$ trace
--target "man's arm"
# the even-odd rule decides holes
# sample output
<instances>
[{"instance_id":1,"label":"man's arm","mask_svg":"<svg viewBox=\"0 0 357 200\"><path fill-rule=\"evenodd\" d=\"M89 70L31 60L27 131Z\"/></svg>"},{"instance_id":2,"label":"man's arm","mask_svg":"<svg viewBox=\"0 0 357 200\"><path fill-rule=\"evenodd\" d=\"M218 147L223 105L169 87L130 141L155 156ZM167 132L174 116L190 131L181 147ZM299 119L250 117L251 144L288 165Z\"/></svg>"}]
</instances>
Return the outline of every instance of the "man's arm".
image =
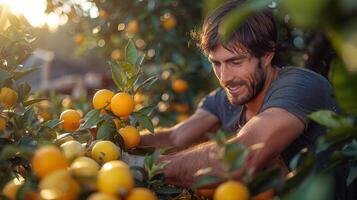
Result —
<instances>
[{"instance_id":1,"label":"man's arm","mask_svg":"<svg viewBox=\"0 0 357 200\"><path fill-rule=\"evenodd\" d=\"M304 128L304 123L294 115L283 109L279 108L269 108L258 115L251 118L235 137L231 138L228 142L239 142L249 147L255 144L262 143L265 145L261 148L255 150L250 153L249 158L245 164L244 168L249 169L254 171L266 165L271 160L279 155L291 142L297 138ZM165 155L161 157L160 161L166 160L170 160L170 163L164 170L168 183L183 187L188 187L198 180L194 175L198 169L210 167L213 174L221 174L223 167L218 158L210 156L210 154L217 154L217 146L211 142L206 143L206 144L191 148L173 155Z\"/></svg>"},{"instance_id":2,"label":"man's arm","mask_svg":"<svg viewBox=\"0 0 357 200\"><path fill-rule=\"evenodd\" d=\"M196 142L199 142L205 139L205 134L208 132L214 132L219 126L219 121L217 117L209 112L203 109L197 109L197 111L188 119L183 122L178 124L172 128L159 130L153 134L146 134L141 136L140 146L152 146L158 148L166 147L171 146L179 148L184 148L189 146Z\"/></svg>"}]
</instances>

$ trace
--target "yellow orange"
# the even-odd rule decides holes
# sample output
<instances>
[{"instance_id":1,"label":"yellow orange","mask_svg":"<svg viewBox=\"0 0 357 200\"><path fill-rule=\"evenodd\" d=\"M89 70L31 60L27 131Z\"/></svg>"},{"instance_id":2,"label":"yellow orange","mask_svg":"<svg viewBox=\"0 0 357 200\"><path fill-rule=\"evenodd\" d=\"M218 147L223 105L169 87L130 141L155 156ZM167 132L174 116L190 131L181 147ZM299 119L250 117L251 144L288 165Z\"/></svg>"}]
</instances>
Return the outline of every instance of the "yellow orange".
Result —
<instances>
[{"instance_id":1,"label":"yellow orange","mask_svg":"<svg viewBox=\"0 0 357 200\"><path fill-rule=\"evenodd\" d=\"M110 108L110 104L111 100L114 95L115 94L111 91L107 89L101 89L94 94L92 102L95 109L108 109Z\"/></svg>"},{"instance_id":2,"label":"yellow orange","mask_svg":"<svg viewBox=\"0 0 357 200\"><path fill-rule=\"evenodd\" d=\"M97 187L99 191L108 194L112 195L123 194L128 193L134 186L134 180L131 173L130 169L126 167L116 166L112 167L108 167L100 169L97 180Z\"/></svg>"},{"instance_id":3,"label":"yellow orange","mask_svg":"<svg viewBox=\"0 0 357 200\"><path fill-rule=\"evenodd\" d=\"M106 170L106 169L110 169L116 167L125 167L129 169L129 166L124 162L120 160L113 160L111 161L110 161L104 164L101 169Z\"/></svg>"},{"instance_id":4,"label":"yellow orange","mask_svg":"<svg viewBox=\"0 0 357 200\"><path fill-rule=\"evenodd\" d=\"M98 141L93 147L91 152L92 158L96 160L99 163L105 163L109 161L118 159L120 156L120 148L112 142L110 141Z\"/></svg>"},{"instance_id":5,"label":"yellow orange","mask_svg":"<svg viewBox=\"0 0 357 200\"><path fill-rule=\"evenodd\" d=\"M125 147L126 149L130 149L136 147L140 142L140 135L138 130L134 127L130 126L127 126L118 130L119 133L123 139L125 144Z\"/></svg>"},{"instance_id":6,"label":"yellow orange","mask_svg":"<svg viewBox=\"0 0 357 200\"><path fill-rule=\"evenodd\" d=\"M137 20L132 20L127 24L126 28L126 32L132 34L138 33L139 31L139 24Z\"/></svg>"},{"instance_id":7,"label":"yellow orange","mask_svg":"<svg viewBox=\"0 0 357 200\"><path fill-rule=\"evenodd\" d=\"M188 89L188 84L185 80L179 79L175 79L173 80L171 85L174 92L181 93L186 92Z\"/></svg>"},{"instance_id":8,"label":"yellow orange","mask_svg":"<svg viewBox=\"0 0 357 200\"><path fill-rule=\"evenodd\" d=\"M158 199L155 194L148 189L146 188L134 188L129 194L126 199L127 200L140 200L144 199L147 200L156 200Z\"/></svg>"},{"instance_id":9,"label":"yellow orange","mask_svg":"<svg viewBox=\"0 0 357 200\"><path fill-rule=\"evenodd\" d=\"M74 40L77 45L81 45L84 41L85 38L83 34L80 33L76 35L75 36Z\"/></svg>"},{"instance_id":10,"label":"yellow orange","mask_svg":"<svg viewBox=\"0 0 357 200\"><path fill-rule=\"evenodd\" d=\"M86 199L89 200L119 200L120 198L116 196L103 193L99 192L97 192L92 194Z\"/></svg>"},{"instance_id":11,"label":"yellow orange","mask_svg":"<svg viewBox=\"0 0 357 200\"><path fill-rule=\"evenodd\" d=\"M17 92L12 89L7 87L2 87L0 91L0 102L5 105L5 106L9 108L13 106L17 100L18 96Z\"/></svg>"},{"instance_id":12,"label":"yellow orange","mask_svg":"<svg viewBox=\"0 0 357 200\"><path fill-rule=\"evenodd\" d=\"M58 148L54 146L44 146L37 150L36 150L34 155L31 161L33 172L34 170L35 174L41 178L45 177L45 176L54 171L61 169L66 169L70 165L69 164L63 152Z\"/></svg>"},{"instance_id":13,"label":"yellow orange","mask_svg":"<svg viewBox=\"0 0 357 200\"><path fill-rule=\"evenodd\" d=\"M66 158L70 161L71 161L77 157L82 156L85 154L85 150L81 143L80 143L77 141L68 141L64 143L61 146L62 149Z\"/></svg>"},{"instance_id":14,"label":"yellow orange","mask_svg":"<svg viewBox=\"0 0 357 200\"><path fill-rule=\"evenodd\" d=\"M6 118L0 115L0 131L4 130L6 128L7 120Z\"/></svg>"},{"instance_id":15,"label":"yellow orange","mask_svg":"<svg viewBox=\"0 0 357 200\"><path fill-rule=\"evenodd\" d=\"M120 92L120 93L115 94L111 100L110 107L111 105L111 110L116 116L121 117L127 117L133 112L135 105L134 99L133 96L129 95L130 94L124 92Z\"/></svg>"},{"instance_id":16,"label":"yellow orange","mask_svg":"<svg viewBox=\"0 0 357 200\"><path fill-rule=\"evenodd\" d=\"M53 172L48 175L41 180L39 184L40 195L42 199L46 199L67 200L76 200L79 193L79 186L77 182L72 178L67 170L62 169Z\"/></svg>"},{"instance_id":17,"label":"yellow orange","mask_svg":"<svg viewBox=\"0 0 357 200\"><path fill-rule=\"evenodd\" d=\"M161 18L162 21L162 25L165 30L168 31L172 30L176 26L177 22L176 18L172 15L168 13L167 13Z\"/></svg>"},{"instance_id":18,"label":"yellow orange","mask_svg":"<svg viewBox=\"0 0 357 200\"><path fill-rule=\"evenodd\" d=\"M80 121L81 117L79 112L75 110L71 109L66 109L68 110L63 111L60 116L60 120L62 121L62 126L64 130L69 131L73 131L79 128L80 124Z\"/></svg>"},{"instance_id":19,"label":"yellow orange","mask_svg":"<svg viewBox=\"0 0 357 200\"><path fill-rule=\"evenodd\" d=\"M250 197L248 188L243 184L237 181L228 181L226 182L221 184L216 190L214 194L214 200L238 200L236 199L243 200L249 200Z\"/></svg>"}]
</instances>

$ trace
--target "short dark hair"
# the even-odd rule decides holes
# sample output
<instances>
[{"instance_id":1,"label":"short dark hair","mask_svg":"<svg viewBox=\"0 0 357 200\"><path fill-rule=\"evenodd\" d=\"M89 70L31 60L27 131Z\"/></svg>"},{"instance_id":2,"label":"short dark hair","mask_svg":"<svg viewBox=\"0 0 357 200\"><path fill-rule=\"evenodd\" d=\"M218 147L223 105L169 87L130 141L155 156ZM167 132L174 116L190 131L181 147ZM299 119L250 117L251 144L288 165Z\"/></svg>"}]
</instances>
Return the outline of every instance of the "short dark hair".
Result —
<instances>
[{"instance_id":1,"label":"short dark hair","mask_svg":"<svg viewBox=\"0 0 357 200\"><path fill-rule=\"evenodd\" d=\"M272 13L268 10L264 10L256 13L250 16L233 31L230 38L226 43L222 43L219 33L219 27L222 20L228 13L243 4L244 0L234 0L226 3L211 13L204 21L204 22L200 38L200 48L207 54L220 44L221 44L226 48L230 50L235 51L243 49L247 50L250 54L256 57L260 57L269 52L274 52L276 48L277 38L277 28Z\"/></svg>"}]
</instances>

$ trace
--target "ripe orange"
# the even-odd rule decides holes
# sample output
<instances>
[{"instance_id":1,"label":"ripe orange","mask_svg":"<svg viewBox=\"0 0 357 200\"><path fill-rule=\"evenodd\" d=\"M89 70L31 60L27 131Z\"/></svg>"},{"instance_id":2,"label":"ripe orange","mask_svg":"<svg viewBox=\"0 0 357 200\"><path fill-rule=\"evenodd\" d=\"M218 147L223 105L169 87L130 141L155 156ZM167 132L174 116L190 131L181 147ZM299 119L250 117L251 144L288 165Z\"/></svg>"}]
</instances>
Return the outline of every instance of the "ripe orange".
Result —
<instances>
[{"instance_id":1,"label":"ripe orange","mask_svg":"<svg viewBox=\"0 0 357 200\"><path fill-rule=\"evenodd\" d=\"M130 169L128 165L124 162L120 160L113 160L111 161L110 161L104 164L101 169L105 170L108 169L116 167L125 167L129 169Z\"/></svg>"},{"instance_id":2,"label":"ripe orange","mask_svg":"<svg viewBox=\"0 0 357 200\"><path fill-rule=\"evenodd\" d=\"M7 87L2 87L0 91L0 102L6 106L8 108L12 107L15 103L17 100L18 96L17 92L12 89Z\"/></svg>"},{"instance_id":3,"label":"ripe orange","mask_svg":"<svg viewBox=\"0 0 357 200\"><path fill-rule=\"evenodd\" d=\"M6 128L7 120L6 118L0 115L0 131L2 131Z\"/></svg>"},{"instance_id":4,"label":"ripe orange","mask_svg":"<svg viewBox=\"0 0 357 200\"><path fill-rule=\"evenodd\" d=\"M62 126L64 130L69 131L73 131L80 127L80 121L81 117L79 112L75 110L71 109L69 109L64 111L63 111L60 116L60 120L62 120Z\"/></svg>"},{"instance_id":5,"label":"ripe orange","mask_svg":"<svg viewBox=\"0 0 357 200\"><path fill-rule=\"evenodd\" d=\"M105 10L101 9L99 12L99 16L100 18L105 20L108 19L108 14Z\"/></svg>"},{"instance_id":6,"label":"ripe orange","mask_svg":"<svg viewBox=\"0 0 357 200\"><path fill-rule=\"evenodd\" d=\"M251 200L268 200L273 198L274 196L274 189L270 189L253 196Z\"/></svg>"},{"instance_id":7,"label":"ripe orange","mask_svg":"<svg viewBox=\"0 0 357 200\"><path fill-rule=\"evenodd\" d=\"M126 199L127 200L140 200L144 199L147 200L156 200L158 199L155 194L148 189L146 188L134 188L129 194Z\"/></svg>"},{"instance_id":8,"label":"ripe orange","mask_svg":"<svg viewBox=\"0 0 357 200\"><path fill-rule=\"evenodd\" d=\"M118 130L119 133L122 137L124 141L126 150L127 149L130 149L136 147L140 142L140 135L138 130L134 127L130 126L127 126Z\"/></svg>"},{"instance_id":9,"label":"ripe orange","mask_svg":"<svg viewBox=\"0 0 357 200\"><path fill-rule=\"evenodd\" d=\"M189 105L187 104L180 103L176 103L175 105L174 103L174 108L176 112L183 113L187 113L189 110Z\"/></svg>"},{"instance_id":10,"label":"ripe orange","mask_svg":"<svg viewBox=\"0 0 357 200\"><path fill-rule=\"evenodd\" d=\"M181 114L177 115L177 119L176 117L177 122L181 122L184 121L189 118L189 115L187 114Z\"/></svg>"},{"instance_id":11,"label":"ripe orange","mask_svg":"<svg viewBox=\"0 0 357 200\"><path fill-rule=\"evenodd\" d=\"M103 193L99 192L97 192L92 194L86 199L89 200L119 200L119 197Z\"/></svg>"},{"instance_id":12,"label":"ripe orange","mask_svg":"<svg viewBox=\"0 0 357 200\"><path fill-rule=\"evenodd\" d=\"M70 167L70 170L73 175L77 177L86 177L95 176L99 170L99 166L100 167L96 161L88 157L86 157L82 156L75 159L72 163Z\"/></svg>"},{"instance_id":13,"label":"ripe orange","mask_svg":"<svg viewBox=\"0 0 357 200\"><path fill-rule=\"evenodd\" d=\"M179 79L175 79L173 80L171 85L174 92L181 93L186 92L188 89L188 84L185 80Z\"/></svg>"},{"instance_id":14,"label":"ripe orange","mask_svg":"<svg viewBox=\"0 0 357 200\"><path fill-rule=\"evenodd\" d=\"M105 163L109 161L118 159L120 155L120 148L112 142L110 141L98 141L93 147L91 152L92 158L96 160L99 163Z\"/></svg>"},{"instance_id":15,"label":"ripe orange","mask_svg":"<svg viewBox=\"0 0 357 200\"><path fill-rule=\"evenodd\" d=\"M133 112L135 105L134 99L133 96L129 95L129 94L124 92L120 92L113 96L113 97L110 104L111 106L111 110L116 116L121 117L127 117Z\"/></svg>"},{"instance_id":16,"label":"ripe orange","mask_svg":"<svg viewBox=\"0 0 357 200\"><path fill-rule=\"evenodd\" d=\"M71 97L69 96L65 96L62 101L61 103L63 108L67 109L71 109L73 106L73 102Z\"/></svg>"},{"instance_id":17,"label":"ripe orange","mask_svg":"<svg viewBox=\"0 0 357 200\"><path fill-rule=\"evenodd\" d=\"M66 158L70 161L71 161L77 157L82 156L85 154L85 150L81 143L80 143L77 141L68 141L64 143L61 146L62 149Z\"/></svg>"},{"instance_id":18,"label":"ripe orange","mask_svg":"<svg viewBox=\"0 0 357 200\"><path fill-rule=\"evenodd\" d=\"M44 146L42 147L36 151L31 161L33 172L34 170L35 174L41 178L45 177L45 176L54 171L61 169L66 169L70 165L69 164L65 156L62 151L58 148L54 146Z\"/></svg>"},{"instance_id":19,"label":"ripe orange","mask_svg":"<svg viewBox=\"0 0 357 200\"><path fill-rule=\"evenodd\" d=\"M114 195L121 194L125 194L129 192L134 186L134 180L131 173L130 169L126 167L119 166L113 165L115 166L110 166L104 167L99 171L97 179L97 186L99 191L108 194Z\"/></svg>"},{"instance_id":20,"label":"ripe orange","mask_svg":"<svg viewBox=\"0 0 357 200\"><path fill-rule=\"evenodd\" d=\"M16 178L12 180L11 180L8 182L7 183L4 187L2 191L3 195L4 195L12 200L14 200L16 199L16 195L19 189L23 183L17 179Z\"/></svg>"},{"instance_id":21,"label":"ripe orange","mask_svg":"<svg viewBox=\"0 0 357 200\"><path fill-rule=\"evenodd\" d=\"M77 45L81 45L84 41L85 38L83 34L80 33L76 35L75 36L74 40Z\"/></svg>"},{"instance_id":22,"label":"ripe orange","mask_svg":"<svg viewBox=\"0 0 357 200\"><path fill-rule=\"evenodd\" d=\"M45 111L41 111L37 114L39 114L39 119L43 121L51 120L52 118L52 114L49 112Z\"/></svg>"},{"instance_id":23,"label":"ripe orange","mask_svg":"<svg viewBox=\"0 0 357 200\"><path fill-rule=\"evenodd\" d=\"M123 54L121 50L120 49L116 49L112 51L111 54L111 58L114 60L121 60L123 58Z\"/></svg>"},{"instance_id":24,"label":"ripe orange","mask_svg":"<svg viewBox=\"0 0 357 200\"><path fill-rule=\"evenodd\" d=\"M139 24L137 20L132 20L127 24L126 31L127 33L134 34L139 32Z\"/></svg>"},{"instance_id":25,"label":"ripe orange","mask_svg":"<svg viewBox=\"0 0 357 200\"><path fill-rule=\"evenodd\" d=\"M235 181L228 181L226 182L221 184L216 190L214 194L214 200L238 200L236 199L243 200L249 200L250 197L248 188L243 184L239 182Z\"/></svg>"},{"instance_id":26,"label":"ripe orange","mask_svg":"<svg viewBox=\"0 0 357 200\"><path fill-rule=\"evenodd\" d=\"M107 89L102 89L98 91L97 91L93 97L92 104L93 102L93 107L96 109L108 109L110 108L110 104L111 100L114 95L115 94L111 91Z\"/></svg>"},{"instance_id":27,"label":"ripe orange","mask_svg":"<svg viewBox=\"0 0 357 200\"><path fill-rule=\"evenodd\" d=\"M162 23L163 28L167 31L169 31L176 27L177 22L176 18L172 15L170 13L166 13L165 15L161 17Z\"/></svg>"},{"instance_id":28,"label":"ripe orange","mask_svg":"<svg viewBox=\"0 0 357 200\"><path fill-rule=\"evenodd\" d=\"M64 169L60 169L51 173L42 179L39 184L40 196L44 199L68 200L75 200L77 197L79 193L79 186L77 182L71 177L68 171Z\"/></svg>"}]
</instances>

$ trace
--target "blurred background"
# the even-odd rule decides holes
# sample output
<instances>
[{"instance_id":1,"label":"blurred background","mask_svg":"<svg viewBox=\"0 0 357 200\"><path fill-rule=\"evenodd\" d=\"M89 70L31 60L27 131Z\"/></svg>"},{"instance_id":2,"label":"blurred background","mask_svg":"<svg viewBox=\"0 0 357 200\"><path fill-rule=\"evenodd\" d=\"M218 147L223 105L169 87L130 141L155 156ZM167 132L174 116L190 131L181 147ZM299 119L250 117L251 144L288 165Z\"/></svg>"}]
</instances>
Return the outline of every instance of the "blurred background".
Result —
<instances>
[{"instance_id":1,"label":"blurred background","mask_svg":"<svg viewBox=\"0 0 357 200\"><path fill-rule=\"evenodd\" d=\"M195 44L204 16L225 0L218 0L116 0L0 0L0 30L4 30L9 24L6 14L11 13L17 16L27 24L26 28L33 37L31 41L31 55L23 61L23 68L40 67L40 69L23 79L31 83L32 90L52 97L51 102L59 104L65 99L75 101L72 106L86 110L90 107L91 95L97 90L103 88L115 89L110 74L109 61L121 61L124 57L124 49L129 39L133 40L140 53L145 56L143 68L146 76L156 76L160 79L152 86L135 95L139 107L149 103L156 104L158 109L153 120L155 125L168 126L185 119L192 113L202 97L219 86L206 58ZM278 65L289 65L309 68L327 77L329 73L331 61L337 55L330 41L337 41L335 46L341 46L338 38L349 38L353 41L341 55L353 70L356 65L356 36L355 26L351 25L356 15L357 2L353 0L319 0L311 2L306 0L266 1L253 1L246 9L249 13L261 9L261 5L268 6L276 17L279 33ZM53 91L63 95L57 98ZM90 105L83 106L85 102Z\"/></svg>"}]
</instances>

